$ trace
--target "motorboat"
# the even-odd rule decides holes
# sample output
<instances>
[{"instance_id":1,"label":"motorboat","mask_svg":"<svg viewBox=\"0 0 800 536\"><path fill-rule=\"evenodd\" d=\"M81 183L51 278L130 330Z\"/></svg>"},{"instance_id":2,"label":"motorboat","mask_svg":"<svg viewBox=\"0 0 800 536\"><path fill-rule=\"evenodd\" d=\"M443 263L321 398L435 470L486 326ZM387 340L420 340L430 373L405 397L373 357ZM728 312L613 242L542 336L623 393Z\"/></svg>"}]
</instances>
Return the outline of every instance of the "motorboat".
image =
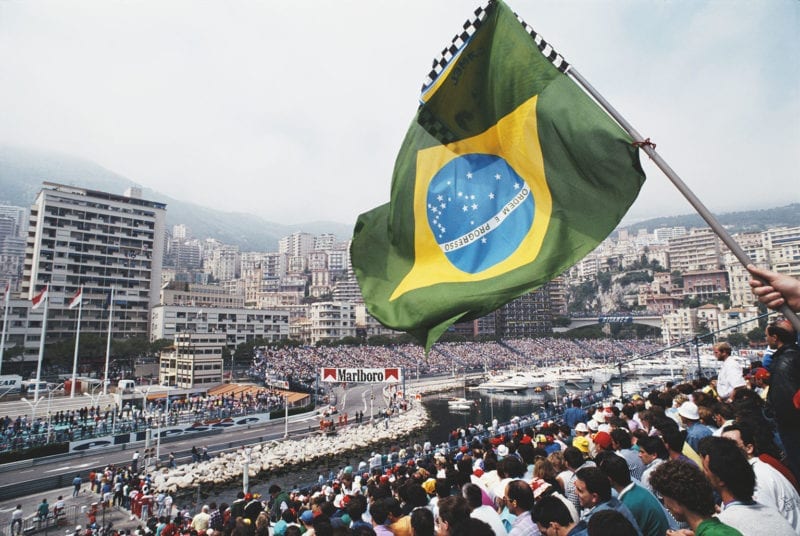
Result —
<instances>
[{"instance_id":1,"label":"motorboat","mask_svg":"<svg viewBox=\"0 0 800 536\"><path fill-rule=\"evenodd\" d=\"M508 374L500 375L495 376L477 386L478 390L489 392L519 392L538 387L542 388L546 386L550 383L548 378L543 374L539 373L521 372L513 372Z\"/></svg>"},{"instance_id":2,"label":"motorboat","mask_svg":"<svg viewBox=\"0 0 800 536\"><path fill-rule=\"evenodd\" d=\"M455 397L448 400L448 408L451 410L462 411L471 409L473 405L471 401L465 398L461 397Z\"/></svg>"}]
</instances>

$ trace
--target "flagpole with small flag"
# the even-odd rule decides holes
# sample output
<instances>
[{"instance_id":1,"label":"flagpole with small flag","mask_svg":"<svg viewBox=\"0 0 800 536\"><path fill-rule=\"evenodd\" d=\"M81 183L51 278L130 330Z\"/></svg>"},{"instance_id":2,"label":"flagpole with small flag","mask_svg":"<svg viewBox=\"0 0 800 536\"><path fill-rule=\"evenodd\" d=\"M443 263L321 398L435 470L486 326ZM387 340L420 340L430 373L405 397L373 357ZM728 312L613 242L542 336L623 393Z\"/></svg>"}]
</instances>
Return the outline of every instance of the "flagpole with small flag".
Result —
<instances>
[{"instance_id":1,"label":"flagpole with small flag","mask_svg":"<svg viewBox=\"0 0 800 536\"><path fill-rule=\"evenodd\" d=\"M2 366L4 354L6 336L7 332L8 318L8 312L10 300L10 282L7 282L5 287L4 296L4 309L3 324L2 333L0 336L0 374L2 371Z\"/></svg>"},{"instance_id":2,"label":"flagpole with small flag","mask_svg":"<svg viewBox=\"0 0 800 536\"><path fill-rule=\"evenodd\" d=\"M77 366L79 349L80 329L82 313L82 302L83 286L81 286L70 301L68 308L72 309L77 306L78 308L76 334L76 339L75 344L71 387L70 394L70 398L74 398L76 388L77 372Z\"/></svg>"},{"instance_id":3,"label":"flagpole with small flag","mask_svg":"<svg viewBox=\"0 0 800 536\"><path fill-rule=\"evenodd\" d=\"M113 315L114 294L115 290L112 285L109 297L109 312L108 327L107 344L105 362L105 372L103 386L103 395L107 395L109 366L111 344Z\"/></svg>"},{"instance_id":4,"label":"flagpole with small flag","mask_svg":"<svg viewBox=\"0 0 800 536\"><path fill-rule=\"evenodd\" d=\"M34 405L39 399L39 392L41 377L41 370L43 359L45 342L47 318L49 297L48 288L49 290L49 285L45 285L44 289L32 299L32 310L37 310L42 303L44 304L39 350L37 366L36 381L34 393Z\"/></svg>"}]
</instances>

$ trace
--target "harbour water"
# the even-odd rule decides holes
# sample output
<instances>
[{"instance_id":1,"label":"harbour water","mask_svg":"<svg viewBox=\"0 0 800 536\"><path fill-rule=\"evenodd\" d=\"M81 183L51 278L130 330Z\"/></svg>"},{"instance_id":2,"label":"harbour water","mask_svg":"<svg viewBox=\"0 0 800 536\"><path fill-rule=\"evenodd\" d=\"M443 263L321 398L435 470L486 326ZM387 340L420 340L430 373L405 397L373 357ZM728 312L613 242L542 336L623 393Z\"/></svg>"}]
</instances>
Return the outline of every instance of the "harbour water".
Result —
<instances>
[{"instance_id":1,"label":"harbour water","mask_svg":"<svg viewBox=\"0 0 800 536\"><path fill-rule=\"evenodd\" d=\"M425 398L423 403L430 413L432 422L431 428L426 431L432 443L437 444L447 441L451 430L480 424L486 427L495 419L500 423L508 422L515 416L529 415L533 413L540 413L544 408L545 398L544 394L528 390L517 393L490 393L474 390L461 390ZM452 409L447 402L454 396L466 398L469 402L469 409Z\"/></svg>"}]
</instances>

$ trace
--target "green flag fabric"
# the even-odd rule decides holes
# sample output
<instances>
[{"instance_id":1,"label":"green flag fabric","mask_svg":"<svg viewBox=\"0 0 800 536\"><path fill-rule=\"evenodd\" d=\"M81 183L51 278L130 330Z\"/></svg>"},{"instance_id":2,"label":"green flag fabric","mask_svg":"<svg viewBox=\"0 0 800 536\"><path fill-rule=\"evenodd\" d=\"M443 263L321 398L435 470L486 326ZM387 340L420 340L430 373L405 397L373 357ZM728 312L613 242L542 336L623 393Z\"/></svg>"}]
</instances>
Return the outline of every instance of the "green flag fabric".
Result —
<instances>
[{"instance_id":1,"label":"green flag fabric","mask_svg":"<svg viewBox=\"0 0 800 536\"><path fill-rule=\"evenodd\" d=\"M501 1L497 0L476 11L476 16L446 50L422 90L421 104L403 142L394 169L390 202L361 215L356 223L350 255L369 313L386 326L410 333L428 349L448 327L457 322L479 318L548 282L595 248L615 228L637 196L645 178L632 139L564 73L569 65Z\"/></svg>"}]
</instances>

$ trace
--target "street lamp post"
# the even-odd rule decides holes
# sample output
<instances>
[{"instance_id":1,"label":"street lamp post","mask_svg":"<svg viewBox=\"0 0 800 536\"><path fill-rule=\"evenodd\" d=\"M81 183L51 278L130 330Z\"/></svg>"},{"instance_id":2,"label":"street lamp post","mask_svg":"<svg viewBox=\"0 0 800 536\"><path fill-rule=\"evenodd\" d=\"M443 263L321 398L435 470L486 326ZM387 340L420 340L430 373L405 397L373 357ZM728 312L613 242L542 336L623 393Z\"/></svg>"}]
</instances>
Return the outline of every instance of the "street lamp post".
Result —
<instances>
[{"instance_id":1,"label":"street lamp post","mask_svg":"<svg viewBox=\"0 0 800 536\"><path fill-rule=\"evenodd\" d=\"M49 444L49 442L51 431L51 407L53 394L58 390L63 387L64 387L64 383L58 385L55 389L49 391L48 395L47 416L47 433L46 444Z\"/></svg>"},{"instance_id":2,"label":"street lamp post","mask_svg":"<svg viewBox=\"0 0 800 536\"><path fill-rule=\"evenodd\" d=\"M251 461L251 457L252 447L245 447L244 449L245 459L243 469L243 491L246 495L249 490L249 465Z\"/></svg>"},{"instance_id":3,"label":"street lamp post","mask_svg":"<svg viewBox=\"0 0 800 536\"><path fill-rule=\"evenodd\" d=\"M284 438L288 438L289 434L288 427L289 420L288 422L289 414L289 400L288 393L285 397L285 429Z\"/></svg>"},{"instance_id":4,"label":"street lamp post","mask_svg":"<svg viewBox=\"0 0 800 536\"><path fill-rule=\"evenodd\" d=\"M28 404L31 409L31 422L35 422L36 414L36 408L43 399L44 398L39 398L32 402L23 397L19 399L27 404Z\"/></svg>"}]
</instances>

